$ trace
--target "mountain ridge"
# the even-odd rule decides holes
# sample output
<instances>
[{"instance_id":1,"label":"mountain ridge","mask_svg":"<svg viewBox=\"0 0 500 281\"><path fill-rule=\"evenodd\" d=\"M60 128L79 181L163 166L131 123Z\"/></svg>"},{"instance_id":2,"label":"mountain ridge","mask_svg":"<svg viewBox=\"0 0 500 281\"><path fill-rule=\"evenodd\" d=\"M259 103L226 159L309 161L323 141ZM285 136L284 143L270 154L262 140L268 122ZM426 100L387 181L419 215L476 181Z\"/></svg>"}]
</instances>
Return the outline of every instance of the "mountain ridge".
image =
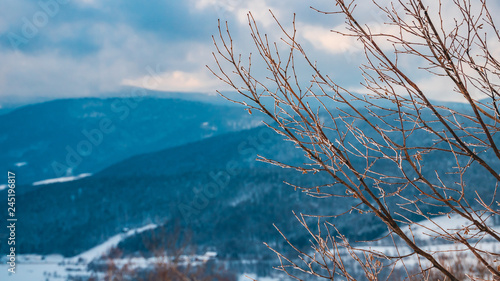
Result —
<instances>
[{"instance_id":1,"label":"mountain ridge","mask_svg":"<svg viewBox=\"0 0 500 281\"><path fill-rule=\"evenodd\" d=\"M19 179L22 184L69 175L75 175L83 173L93 173L133 155L159 150L230 131L234 131L256 126L258 122L251 120L248 115L239 108L173 99L145 98L141 100L127 99L106 99L86 98L57 100L35 105L29 105L0 116L0 144L6 151L0 158L0 168L18 171L25 176ZM22 168L15 164L23 162Z\"/></svg>"}]
</instances>

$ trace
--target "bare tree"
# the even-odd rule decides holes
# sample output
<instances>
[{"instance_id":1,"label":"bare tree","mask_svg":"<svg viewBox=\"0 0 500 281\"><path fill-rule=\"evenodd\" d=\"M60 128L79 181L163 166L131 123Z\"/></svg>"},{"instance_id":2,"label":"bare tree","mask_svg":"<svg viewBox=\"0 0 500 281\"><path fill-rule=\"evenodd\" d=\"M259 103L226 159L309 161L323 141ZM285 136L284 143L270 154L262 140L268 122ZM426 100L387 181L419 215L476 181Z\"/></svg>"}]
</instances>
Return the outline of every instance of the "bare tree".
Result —
<instances>
[{"instance_id":1,"label":"bare tree","mask_svg":"<svg viewBox=\"0 0 500 281\"><path fill-rule=\"evenodd\" d=\"M104 255L98 259L93 261L91 267L93 268L95 277L88 279L92 281L96 280L113 281L135 280L146 281L210 281L214 280L221 281L231 281L236 280L236 276L222 266L218 266L208 257L197 256L191 243L191 232L182 230L176 226L173 230L169 230L162 226L155 232L148 234L142 234L142 243L147 252L141 253L125 254L123 250L118 247L112 248ZM143 266L146 263L147 267Z\"/></svg>"},{"instance_id":2,"label":"bare tree","mask_svg":"<svg viewBox=\"0 0 500 281\"><path fill-rule=\"evenodd\" d=\"M213 39L216 49L214 56L218 69L210 69L215 75L239 93L240 98L230 100L245 105L249 112L258 111L273 119L267 125L303 151L306 158L303 165L292 165L260 157L262 161L307 173L326 174L330 180L322 186L296 187L312 196L350 198L353 203L342 216L369 215L385 224L388 230L386 238L392 240L397 253L392 255L352 242L335 227L336 216L296 215L298 220L311 235L312 249L308 251L291 246L299 252L301 261L296 261L276 251L281 263L280 269L297 279L300 272L331 280L337 277L355 281L354 269L347 265L348 260L355 260L368 280L396 278L397 269L402 269L406 278L431 279L439 275L446 280L458 280L462 278L443 260L443 255L454 256L458 252L465 253L494 277L500 277L500 273L493 262L500 254L479 246L481 241L500 242L500 234L491 226L491 217L499 214L496 192L500 176L498 137L500 114L498 104L500 63L495 52L500 40L500 34L494 21L495 16L486 0L452 0L432 3L433 10L420 0L396 1L384 7L379 0L370 3L387 18L382 32L377 32L356 16L356 1L335 0L334 12L317 11L322 14L344 16L347 29L332 31L355 39L361 44L366 62L361 67L366 94L358 94L321 72L316 63L304 50L299 42L294 18L291 29L281 24L271 12L283 37L277 42L261 33L251 13L248 17L251 36L258 52L257 61L266 65L255 70L255 58L250 55L246 64L237 52L227 24L219 27L219 36ZM412 77L421 70L451 84L449 92L465 101L465 106L459 109L430 99L421 82ZM460 246L454 251L439 253L426 249L413 232L418 227L423 228L438 241L445 241ZM450 230L434 221L435 215L446 215L460 218L467 222L458 229ZM311 83L305 84L296 65L300 58L313 73ZM491 184L480 191L471 190L471 182L477 172ZM473 270L465 273L471 280L483 280ZM408 264L410 260L416 262L418 271L411 270ZM455 14L443 10L443 4L456 10ZM405 59L417 62L409 66L401 63ZM313 224L308 220L312 217L318 220ZM369 247L374 242L366 241Z\"/></svg>"}]
</instances>

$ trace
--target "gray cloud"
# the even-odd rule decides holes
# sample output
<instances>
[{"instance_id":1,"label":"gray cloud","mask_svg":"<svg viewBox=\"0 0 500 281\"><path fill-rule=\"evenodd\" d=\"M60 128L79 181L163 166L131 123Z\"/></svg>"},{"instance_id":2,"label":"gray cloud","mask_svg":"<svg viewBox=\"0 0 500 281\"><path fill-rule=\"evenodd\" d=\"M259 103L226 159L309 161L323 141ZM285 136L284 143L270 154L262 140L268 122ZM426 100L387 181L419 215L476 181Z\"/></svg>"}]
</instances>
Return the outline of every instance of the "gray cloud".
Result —
<instances>
[{"instance_id":1,"label":"gray cloud","mask_svg":"<svg viewBox=\"0 0 500 281\"><path fill-rule=\"evenodd\" d=\"M212 91L216 84L206 74L205 64L213 64L211 53L213 49L211 35L217 33L217 18L228 20L238 49L245 53L254 52L246 20L247 11L252 10L263 31L279 42L280 34L267 9L272 9L286 27L290 27L293 13L297 12L297 21L312 26L322 26L327 30L340 24L343 20L339 17L323 16L309 9L310 5L322 8L332 8L322 0L304 1L300 0L286 1L256 0L251 1L235 0L197 0L179 1L159 0L137 1L109 0L105 1L91 0L20 0L1 3L0 11L0 101L15 97L59 97L96 96L106 92L121 91L124 85L135 84L148 74L146 67L160 68L167 82L180 77L196 86L185 90L202 89L204 84ZM349 83L355 81L352 74L356 71L356 64L351 71L345 67L337 68L335 64L348 64L349 57L344 54L332 54L301 37L304 46L313 59L324 65L325 73L329 73ZM182 90L181 84L171 85L177 91ZM160 90L169 90L169 84L165 82ZM306 82L311 77L303 77Z\"/></svg>"}]
</instances>

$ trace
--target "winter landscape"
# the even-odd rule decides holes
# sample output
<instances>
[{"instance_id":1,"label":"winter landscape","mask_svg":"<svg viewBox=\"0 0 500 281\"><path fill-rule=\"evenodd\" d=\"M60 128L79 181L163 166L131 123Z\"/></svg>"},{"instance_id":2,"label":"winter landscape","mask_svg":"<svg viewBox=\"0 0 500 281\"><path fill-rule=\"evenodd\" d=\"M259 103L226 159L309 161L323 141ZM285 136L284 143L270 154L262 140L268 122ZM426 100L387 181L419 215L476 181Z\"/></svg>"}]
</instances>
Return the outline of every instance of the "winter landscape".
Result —
<instances>
[{"instance_id":1,"label":"winter landscape","mask_svg":"<svg viewBox=\"0 0 500 281\"><path fill-rule=\"evenodd\" d=\"M175 1L24 0L7 3L0 10L0 170L0 280L25 281L103 281L384 280L500 280L500 138L500 33L495 22L500 6L497 2L481 0L447 1L343 1L201 0Z\"/></svg>"}]
</instances>

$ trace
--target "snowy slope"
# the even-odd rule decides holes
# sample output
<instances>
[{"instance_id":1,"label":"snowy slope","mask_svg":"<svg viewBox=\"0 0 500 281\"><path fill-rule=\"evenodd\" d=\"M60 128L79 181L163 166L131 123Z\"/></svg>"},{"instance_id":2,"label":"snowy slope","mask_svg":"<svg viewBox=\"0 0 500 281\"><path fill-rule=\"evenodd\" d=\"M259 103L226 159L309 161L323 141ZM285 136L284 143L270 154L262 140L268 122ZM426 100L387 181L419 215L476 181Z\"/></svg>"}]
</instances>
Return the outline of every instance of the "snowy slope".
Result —
<instances>
[{"instance_id":1,"label":"snowy slope","mask_svg":"<svg viewBox=\"0 0 500 281\"><path fill-rule=\"evenodd\" d=\"M131 236L158 227L154 224L150 224L139 228L133 229L123 233L114 236L103 243L81 254L71 258L66 258L56 255L49 256L31 255L22 255L17 257L16 268L16 274L11 274L7 271L8 267L5 258L1 259L0 270L0 280L19 281L38 281L67 280L67 276L90 276L90 272L86 271L88 263L104 254L110 249L118 244L122 240Z\"/></svg>"}]
</instances>

